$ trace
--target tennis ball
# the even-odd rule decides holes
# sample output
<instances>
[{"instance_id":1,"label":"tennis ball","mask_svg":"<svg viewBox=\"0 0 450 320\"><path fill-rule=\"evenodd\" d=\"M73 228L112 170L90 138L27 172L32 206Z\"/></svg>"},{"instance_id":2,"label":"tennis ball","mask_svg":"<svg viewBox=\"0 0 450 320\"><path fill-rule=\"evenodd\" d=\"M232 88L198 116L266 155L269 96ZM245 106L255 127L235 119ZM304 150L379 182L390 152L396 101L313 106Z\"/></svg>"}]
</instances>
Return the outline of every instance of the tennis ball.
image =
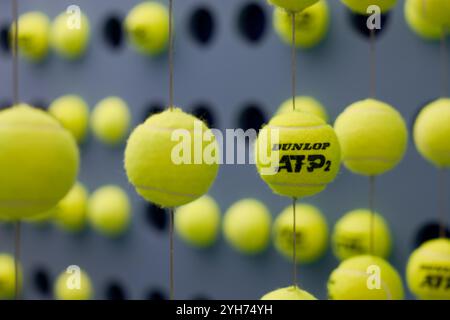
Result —
<instances>
[{"instance_id":1,"label":"tennis ball","mask_svg":"<svg viewBox=\"0 0 450 320\"><path fill-rule=\"evenodd\" d=\"M406 270L407 283L410 291L420 299L445 300L450 300L450 240L445 238L430 240L426 242L413 252L409 259Z\"/></svg>"},{"instance_id":2,"label":"tennis ball","mask_svg":"<svg viewBox=\"0 0 450 320\"><path fill-rule=\"evenodd\" d=\"M413 132L416 147L421 155L430 162L436 166L441 167L450 167L450 98L441 98L431 103L422 109L415 122Z\"/></svg>"},{"instance_id":3,"label":"tennis ball","mask_svg":"<svg viewBox=\"0 0 450 320\"><path fill-rule=\"evenodd\" d=\"M377 213L372 217L372 212L367 209L359 209L346 213L343 217L339 219L334 228L332 236L332 245L335 256L342 261L353 256L367 254L372 250L372 254L383 258L387 258L391 251L391 234L388 225L382 216ZM373 248L370 247L371 237L371 223L373 217L373 237L374 239Z\"/></svg>"},{"instance_id":4,"label":"tennis ball","mask_svg":"<svg viewBox=\"0 0 450 320\"><path fill-rule=\"evenodd\" d=\"M57 119L61 123L63 127L70 131L78 143L83 142L87 134L89 117L89 108L85 101L81 97L74 95L66 95L55 100L49 107L49 113Z\"/></svg>"},{"instance_id":5,"label":"tennis ball","mask_svg":"<svg viewBox=\"0 0 450 320\"><path fill-rule=\"evenodd\" d=\"M13 299L15 296L16 281L15 262L13 257L7 254L0 254L0 300ZM23 290L22 289L22 281L23 275L22 268L19 264L18 270L19 276L19 291Z\"/></svg>"},{"instance_id":6,"label":"tennis ball","mask_svg":"<svg viewBox=\"0 0 450 320\"><path fill-rule=\"evenodd\" d=\"M393 169L402 159L407 149L408 135L406 124L400 113L391 106L383 102L372 99L366 99L352 104L341 113L336 120L335 125L335 129L341 146L342 154L342 160L347 168L351 171L358 174L370 176L379 175Z\"/></svg>"},{"instance_id":7,"label":"tennis ball","mask_svg":"<svg viewBox=\"0 0 450 320\"><path fill-rule=\"evenodd\" d=\"M295 111L276 115L267 125L260 130L255 146L256 155L255 156L258 172L262 178L276 194L292 197L297 197L311 196L324 190L327 184L334 180L339 170L341 157L339 143L332 127L325 123L325 121L311 114Z\"/></svg>"},{"instance_id":8,"label":"tennis ball","mask_svg":"<svg viewBox=\"0 0 450 320\"><path fill-rule=\"evenodd\" d=\"M271 215L265 205L259 201L254 199L244 199L235 203L225 212L223 223L223 231L225 238L232 247L243 253L250 254L254 254L259 253L267 248L270 238Z\"/></svg>"},{"instance_id":9,"label":"tennis ball","mask_svg":"<svg viewBox=\"0 0 450 320\"><path fill-rule=\"evenodd\" d=\"M80 231L85 227L87 218L87 200L88 194L86 188L80 183L76 183L69 192L58 204L53 210L53 220L57 226L64 230L71 232L76 232Z\"/></svg>"},{"instance_id":10,"label":"tennis ball","mask_svg":"<svg viewBox=\"0 0 450 320\"><path fill-rule=\"evenodd\" d=\"M261 300L317 300L314 296L296 286L292 286L284 288L278 289L268 293L261 298Z\"/></svg>"},{"instance_id":11,"label":"tennis ball","mask_svg":"<svg viewBox=\"0 0 450 320\"><path fill-rule=\"evenodd\" d=\"M29 12L20 16L18 22L19 31L17 35L19 53L28 60L35 62L41 61L47 56L49 49L49 44L50 20L46 15L40 12ZM15 24L13 23L11 27L11 33L10 37L13 41L15 33Z\"/></svg>"},{"instance_id":12,"label":"tennis ball","mask_svg":"<svg viewBox=\"0 0 450 320\"><path fill-rule=\"evenodd\" d=\"M325 218L320 210L312 205L304 204L296 204L296 262L305 263L311 263L316 261L324 255L328 245L328 227ZM273 232L275 248L284 256L292 260L293 258L293 229L294 219L292 206L288 206L275 220L273 227Z\"/></svg>"},{"instance_id":13,"label":"tennis ball","mask_svg":"<svg viewBox=\"0 0 450 320\"><path fill-rule=\"evenodd\" d=\"M441 28L441 30L450 28L450 2L447 0L426 0L425 4L424 13L425 17Z\"/></svg>"},{"instance_id":14,"label":"tennis ball","mask_svg":"<svg viewBox=\"0 0 450 320\"><path fill-rule=\"evenodd\" d=\"M295 39L294 43L296 47L305 48L311 48L319 44L327 34L329 26L329 9L326 0L322 0L309 7L297 14L295 18ZM273 25L276 32L285 43L291 45L292 43L292 17L289 12L280 8L275 8L273 15Z\"/></svg>"},{"instance_id":15,"label":"tennis ball","mask_svg":"<svg viewBox=\"0 0 450 320\"><path fill-rule=\"evenodd\" d=\"M373 5L377 5L380 9L382 13L384 13L390 10L396 5L397 1L398 0L341 0L348 8L357 13L365 15L367 14L367 10L369 6Z\"/></svg>"},{"instance_id":16,"label":"tennis ball","mask_svg":"<svg viewBox=\"0 0 450 320\"><path fill-rule=\"evenodd\" d=\"M54 285L54 295L57 300L88 300L92 299L94 292L92 284L88 274L84 271L78 268L73 270L69 270L70 266L66 271L62 272L58 277Z\"/></svg>"},{"instance_id":17,"label":"tennis ball","mask_svg":"<svg viewBox=\"0 0 450 320\"><path fill-rule=\"evenodd\" d=\"M117 186L112 185L108 185L97 189L91 196L88 205L88 219L93 228L105 235L114 237L123 234L129 226L131 217L131 206L128 196L124 190Z\"/></svg>"},{"instance_id":18,"label":"tennis ball","mask_svg":"<svg viewBox=\"0 0 450 320\"><path fill-rule=\"evenodd\" d=\"M310 113L322 119L327 123L329 118L325 108L319 101L312 97L308 96L296 96L295 99L295 107L297 111L303 112ZM293 104L292 97L283 102L278 109L277 114L293 111Z\"/></svg>"},{"instance_id":19,"label":"tennis ball","mask_svg":"<svg viewBox=\"0 0 450 320\"><path fill-rule=\"evenodd\" d=\"M401 300L405 297L401 279L397 271L386 261L379 257L368 255L360 255L345 260L332 272L328 282L328 293L329 299L338 300Z\"/></svg>"},{"instance_id":20,"label":"tennis ball","mask_svg":"<svg viewBox=\"0 0 450 320\"><path fill-rule=\"evenodd\" d=\"M79 155L76 143L71 134L67 131L52 117L45 112L22 104L0 112L0 218L5 218L13 220L28 218L50 210L65 196L75 182L78 171Z\"/></svg>"},{"instance_id":21,"label":"tennis ball","mask_svg":"<svg viewBox=\"0 0 450 320\"><path fill-rule=\"evenodd\" d=\"M288 11L294 12L298 12L303 10L313 5L319 1L320 0L268 0L268 2L274 5L284 9Z\"/></svg>"},{"instance_id":22,"label":"tennis ball","mask_svg":"<svg viewBox=\"0 0 450 320\"><path fill-rule=\"evenodd\" d=\"M125 101L118 97L108 97L99 102L94 109L91 116L91 125L94 135L102 142L106 144L113 145L121 143L125 138L129 131L131 119L129 108Z\"/></svg>"},{"instance_id":23,"label":"tennis ball","mask_svg":"<svg viewBox=\"0 0 450 320\"><path fill-rule=\"evenodd\" d=\"M185 113L181 109L173 108L150 117L133 131L129 138L125 152L125 169L129 180L143 198L162 207L174 207L189 203L207 193L217 175L219 167L216 157L218 153L218 144L212 131L207 128L206 124L193 116Z\"/></svg>"},{"instance_id":24,"label":"tennis ball","mask_svg":"<svg viewBox=\"0 0 450 320\"><path fill-rule=\"evenodd\" d=\"M189 244L199 247L206 247L211 245L216 241L220 225L220 209L217 203L212 197L206 195L192 202L177 209L175 216L175 229L181 238Z\"/></svg>"},{"instance_id":25,"label":"tennis ball","mask_svg":"<svg viewBox=\"0 0 450 320\"><path fill-rule=\"evenodd\" d=\"M404 9L405 19L410 28L417 34L423 38L432 40L436 40L441 39L442 29L439 25L435 24L433 20L427 19L425 15L425 11L423 5L425 0L406 0L405 2Z\"/></svg>"},{"instance_id":26,"label":"tennis ball","mask_svg":"<svg viewBox=\"0 0 450 320\"><path fill-rule=\"evenodd\" d=\"M151 55L159 55L167 49L169 41L169 14L167 8L163 5L157 2L146 1L136 6L130 11L125 20L125 28L131 43L139 53Z\"/></svg>"},{"instance_id":27,"label":"tennis ball","mask_svg":"<svg viewBox=\"0 0 450 320\"><path fill-rule=\"evenodd\" d=\"M63 57L69 59L74 59L78 58L84 54L89 43L90 37L90 22L86 15L81 12L78 14L80 15L67 12L64 12L55 18L51 27L51 45L56 52Z\"/></svg>"}]
</instances>

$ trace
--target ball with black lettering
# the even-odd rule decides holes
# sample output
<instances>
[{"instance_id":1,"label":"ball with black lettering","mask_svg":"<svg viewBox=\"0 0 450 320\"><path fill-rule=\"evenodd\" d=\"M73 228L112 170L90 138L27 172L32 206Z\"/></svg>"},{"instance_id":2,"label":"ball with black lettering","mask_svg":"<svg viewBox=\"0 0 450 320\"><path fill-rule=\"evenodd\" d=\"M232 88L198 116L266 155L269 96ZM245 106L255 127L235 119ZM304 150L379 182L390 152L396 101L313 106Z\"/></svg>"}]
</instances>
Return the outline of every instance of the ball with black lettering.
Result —
<instances>
[{"instance_id":1,"label":"ball with black lettering","mask_svg":"<svg viewBox=\"0 0 450 320\"><path fill-rule=\"evenodd\" d=\"M255 157L257 169L260 176L277 195L299 198L316 194L324 190L329 183L333 181L339 171L341 154L338 140L333 128L322 119L314 115L297 111L292 111L275 116L260 132L255 145Z\"/></svg>"}]
</instances>

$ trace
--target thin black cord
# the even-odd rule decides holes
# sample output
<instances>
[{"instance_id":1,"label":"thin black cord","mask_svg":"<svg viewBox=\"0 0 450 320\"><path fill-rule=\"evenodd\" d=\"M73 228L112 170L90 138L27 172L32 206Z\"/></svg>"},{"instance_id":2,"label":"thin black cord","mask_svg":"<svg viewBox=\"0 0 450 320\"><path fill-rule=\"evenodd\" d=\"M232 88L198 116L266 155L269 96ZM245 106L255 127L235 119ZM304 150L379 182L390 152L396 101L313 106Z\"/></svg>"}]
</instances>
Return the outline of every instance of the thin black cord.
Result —
<instances>
[{"instance_id":1,"label":"thin black cord","mask_svg":"<svg viewBox=\"0 0 450 320\"><path fill-rule=\"evenodd\" d=\"M375 192L375 176L370 176L369 179L369 204L370 216L370 220L369 225L370 223L369 238L370 236L369 245L369 252L372 256L373 255L375 251L375 232L374 228L375 224Z\"/></svg>"},{"instance_id":2,"label":"thin black cord","mask_svg":"<svg viewBox=\"0 0 450 320\"><path fill-rule=\"evenodd\" d=\"M170 277L169 275L170 281L170 300L174 300L174 213L175 209L171 208L169 213L170 217L169 238L170 236L170 254L169 271Z\"/></svg>"},{"instance_id":3,"label":"thin black cord","mask_svg":"<svg viewBox=\"0 0 450 320\"><path fill-rule=\"evenodd\" d=\"M370 30L370 96L375 99L376 93L376 48L375 44L376 40L375 34L375 30L374 28Z\"/></svg>"},{"instance_id":4,"label":"thin black cord","mask_svg":"<svg viewBox=\"0 0 450 320\"><path fill-rule=\"evenodd\" d=\"M174 61L173 57L174 53L174 43L173 20L173 0L169 0L169 109L173 111L174 103Z\"/></svg>"},{"instance_id":5,"label":"thin black cord","mask_svg":"<svg viewBox=\"0 0 450 320\"><path fill-rule=\"evenodd\" d=\"M296 108L296 87L297 83L296 72L297 67L296 64L296 48L295 44L296 32L296 14L297 13L293 12L291 13L292 19L292 34L291 55L291 59L292 87L292 103L293 109L295 112Z\"/></svg>"},{"instance_id":6,"label":"thin black cord","mask_svg":"<svg viewBox=\"0 0 450 320\"><path fill-rule=\"evenodd\" d=\"M297 233L296 222L297 224L296 217L296 200L295 196L292 200L293 216L293 226L292 230L293 236L293 286L296 287L298 286L297 265L297 249L296 251L297 243Z\"/></svg>"}]
</instances>

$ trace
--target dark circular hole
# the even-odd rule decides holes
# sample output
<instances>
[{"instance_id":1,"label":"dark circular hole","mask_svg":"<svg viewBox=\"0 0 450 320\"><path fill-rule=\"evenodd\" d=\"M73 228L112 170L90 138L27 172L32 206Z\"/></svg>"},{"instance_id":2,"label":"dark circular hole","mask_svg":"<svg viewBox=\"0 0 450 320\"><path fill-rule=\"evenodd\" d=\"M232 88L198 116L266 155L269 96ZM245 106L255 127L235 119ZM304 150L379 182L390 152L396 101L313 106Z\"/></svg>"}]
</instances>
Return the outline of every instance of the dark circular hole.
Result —
<instances>
[{"instance_id":1,"label":"dark circular hole","mask_svg":"<svg viewBox=\"0 0 450 320\"><path fill-rule=\"evenodd\" d=\"M204 121L205 121L209 128L214 128L216 127L215 118L213 114L212 109L205 103L201 103L194 106L192 113L198 118Z\"/></svg>"},{"instance_id":2,"label":"dark circular hole","mask_svg":"<svg viewBox=\"0 0 450 320\"><path fill-rule=\"evenodd\" d=\"M145 300L158 300L156 301L166 300L168 299L166 295L162 290L158 289L151 289L145 296Z\"/></svg>"},{"instance_id":3,"label":"dark circular hole","mask_svg":"<svg viewBox=\"0 0 450 320\"><path fill-rule=\"evenodd\" d=\"M10 39L9 32L9 24L5 24L1 26L0 27L0 46L1 50L7 53L9 53L11 49Z\"/></svg>"},{"instance_id":4,"label":"dark circular hole","mask_svg":"<svg viewBox=\"0 0 450 320\"><path fill-rule=\"evenodd\" d=\"M367 22L368 16L355 13L349 10L348 9L348 14L352 28L359 34L367 38L370 38L372 30L367 27ZM381 28L373 30L376 38L380 36L387 28L389 24L390 17L390 13L381 14Z\"/></svg>"},{"instance_id":5,"label":"dark circular hole","mask_svg":"<svg viewBox=\"0 0 450 320\"><path fill-rule=\"evenodd\" d=\"M51 292L51 287L50 278L48 272L45 268L39 267L41 268L37 268L33 274L33 282L34 286L38 292L44 295L49 295Z\"/></svg>"},{"instance_id":6,"label":"dark circular hole","mask_svg":"<svg viewBox=\"0 0 450 320\"><path fill-rule=\"evenodd\" d=\"M266 27L267 22L265 13L263 9L260 4L254 2L246 5L242 8L238 18L238 28L241 35L247 40L252 43L256 43L260 41L264 34Z\"/></svg>"},{"instance_id":7,"label":"dark circular hole","mask_svg":"<svg viewBox=\"0 0 450 320\"><path fill-rule=\"evenodd\" d=\"M127 296L125 290L121 284L115 281L112 282L106 286L105 292L105 296L107 300L126 300Z\"/></svg>"},{"instance_id":8,"label":"dark circular hole","mask_svg":"<svg viewBox=\"0 0 450 320\"><path fill-rule=\"evenodd\" d=\"M249 129L259 130L266 122L266 117L263 111L258 105L254 104L250 104L245 106L239 117L238 122L239 127L245 131Z\"/></svg>"},{"instance_id":9,"label":"dark circular hole","mask_svg":"<svg viewBox=\"0 0 450 320\"><path fill-rule=\"evenodd\" d=\"M122 19L117 15L111 15L106 18L104 23L103 30L103 35L104 39L108 46L109 46L113 49L119 49L122 44L123 40L123 36Z\"/></svg>"},{"instance_id":10,"label":"dark circular hole","mask_svg":"<svg viewBox=\"0 0 450 320\"><path fill-rule=\"evenodd\" d=\"M149 117L153 115L161 112L164 111L165 107L164 108L164 103L155 102L151 102L145 109L145 110L143 118L144 121Z\"/></svg>"},{"instance_id":11,"label":"dark circular hole","mask_svg":"<svg viewBox=\"0 0 450 320\"><path fill-rule=\"evenodd\" d=\"M432 102L436 100L434 99L430 99L421 104L419 106L415 112L411 120L410 127L411 132L413 132L415 121L416 123L417 118L424 107L425 107Z\"/></svg>"},{"instance_id":12,"label":"dark circular hole","mask_svg":"<svg viewBox=\"0 0 450 320\"><path fill-rule=\"evenodd\" d=\"M1 100L0 103L0 110L2 110L8 108L12 106L12 102L8 100Z\"/></svg>"},{"instance_id":13,"label":"dark circular hole","mask_svg":"<svg viewBox=\"0 0 450 320\"><path fill-rule=\"evenodd\" d=\"M156 229L160 231L164 231L167 227L168 221L168 214L165 209L159 207L151 203L147 203L146 206L146 219L149 225Z\"/></svg>"},{"instance_id":14,"label":"dark circular hole","mask_svg":"<svg viewBox=\"0 0 450 320\"><path fill-rule=\"evenodd\" d=\"M206 45L212 40L215 30L215 23L214 18L210 10L206 7L202 7L195 10L191 16L189 26L190 32L192 36L199 44Z\"/></svg>"},{"instance_id":15,"label":"dark circular hole","mask_svg":"<svg viewBox=\"0 0 450 320\"><path fill-rule=\"evenodd\" d=\"M419 247L422 243L426 242L426 241L438 238L441 236L441 224L437 222L433 221L432 221L420 227L416 234L416 236L414 242L415 247ZM450 237L450 230L449 226L445 226L444 231L446 238Z\"/></svg>"},{"instance_id":16,"label":"dark circular hole","mask_svg":"<svg viewBox=\"0 0 450 320\"><path fill-rule=\"evenodd\" d=\"M48 109L49 105L47 102L42 99L38 99L31 102L30 105L38 109L44 110L44 111Z\"/></svg>"}]
</instances>

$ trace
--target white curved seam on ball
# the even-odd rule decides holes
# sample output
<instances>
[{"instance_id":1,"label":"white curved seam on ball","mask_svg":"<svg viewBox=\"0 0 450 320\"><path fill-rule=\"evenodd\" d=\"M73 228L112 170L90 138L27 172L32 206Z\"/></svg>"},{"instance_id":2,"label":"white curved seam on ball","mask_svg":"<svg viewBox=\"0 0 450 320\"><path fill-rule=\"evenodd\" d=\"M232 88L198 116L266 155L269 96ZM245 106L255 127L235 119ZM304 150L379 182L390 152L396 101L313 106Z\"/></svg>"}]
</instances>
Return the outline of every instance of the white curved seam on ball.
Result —
<instances>
[{"instance_id":1,"label":"white curved seam on ball","mask_svg":"<svg viewBox=\"0 0 450 320\"><path fill-rule=\"evenodd\" d=\"M175 196L179 196L191 198L195 198L199 195L181 193L172 191L169 191L161 189L154 187L148 186L136 185L136 188L143 190L151 191L155 191Z\"/></svg>"},{"instance_id":2,"label":"white curved seam on ball","mask_svg":"<svg viewBox=\"0 0 450 320\"><path fill-rule=\"evenodd\" d=\"M341 269L340 272L341 272L353 275L363 276L367 278L368 278L369 274L368 273L357 270L351 269ZM392 293L391 293L388 285L381 279L381 284L385 293L387 297L385 298L388 300L393 300L392 295Z\"/></svg>"}]
</instances>

